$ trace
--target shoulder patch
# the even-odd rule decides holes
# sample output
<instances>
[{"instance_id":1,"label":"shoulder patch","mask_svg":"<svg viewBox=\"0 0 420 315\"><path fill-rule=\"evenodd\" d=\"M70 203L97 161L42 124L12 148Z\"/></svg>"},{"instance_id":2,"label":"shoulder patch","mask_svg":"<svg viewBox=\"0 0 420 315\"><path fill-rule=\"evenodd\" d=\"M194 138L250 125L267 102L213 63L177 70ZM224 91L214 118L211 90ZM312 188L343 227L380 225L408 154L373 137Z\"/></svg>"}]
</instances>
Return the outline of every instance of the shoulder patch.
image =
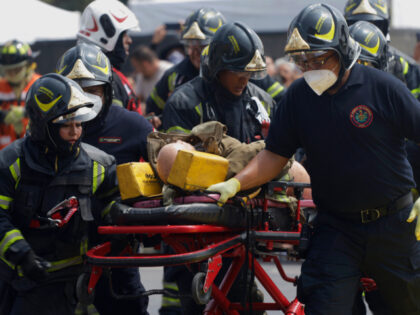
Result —
<instances>
[{"instance_id":1,"label":"shoulder patch","mask_svg":"<svg viewBox=\"0 0 420 315\"><path fill-rule=\"evenodd\" d=\"M99 143L105 143L118 144L122 143L122 138L120 137L99 137Z\"/></svg>"}]
</instances>

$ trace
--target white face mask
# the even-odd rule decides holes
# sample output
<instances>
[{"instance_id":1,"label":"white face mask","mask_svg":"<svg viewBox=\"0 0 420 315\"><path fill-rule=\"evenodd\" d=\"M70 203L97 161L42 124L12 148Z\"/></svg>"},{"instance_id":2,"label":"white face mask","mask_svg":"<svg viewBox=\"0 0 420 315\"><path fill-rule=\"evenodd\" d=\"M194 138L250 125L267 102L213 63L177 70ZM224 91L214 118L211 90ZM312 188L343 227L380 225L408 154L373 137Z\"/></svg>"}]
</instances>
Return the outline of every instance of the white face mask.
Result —
<instances>
[{"instance_id":1,"label":"white face mask","mask_svg":"<svg viewBox=\"0 0 420 315\"><path fill-rule=\"evenodd\" d=\"M329 70L310 70L312 71L307 71L302 74L304 78L307 83L315 93L319 96L328 89L332 86L334 85L338 78L336 74L333 71Z\"/></svg>"}]
</instances>

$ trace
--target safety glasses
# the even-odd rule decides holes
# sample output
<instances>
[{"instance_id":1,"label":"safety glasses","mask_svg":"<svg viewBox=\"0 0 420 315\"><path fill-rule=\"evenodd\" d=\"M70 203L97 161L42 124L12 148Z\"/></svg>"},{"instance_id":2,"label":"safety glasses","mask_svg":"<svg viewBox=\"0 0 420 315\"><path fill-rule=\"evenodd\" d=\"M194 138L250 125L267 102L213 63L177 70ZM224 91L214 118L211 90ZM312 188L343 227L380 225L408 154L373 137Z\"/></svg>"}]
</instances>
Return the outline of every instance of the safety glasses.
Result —
<instances>
[{"instance_id":1,"label":"safety glasses","mask_svg":"<svg viewBox=\"0 0 420 315\"><path fill-rule=\"evenodd\" d=\"M301 71L312 70L317 70L322 68L328 61L337 54L335 52L327 51L311 51L309 52L297 52L289 54L290 59L294 62Z\"/></svg>"}]
</instances>

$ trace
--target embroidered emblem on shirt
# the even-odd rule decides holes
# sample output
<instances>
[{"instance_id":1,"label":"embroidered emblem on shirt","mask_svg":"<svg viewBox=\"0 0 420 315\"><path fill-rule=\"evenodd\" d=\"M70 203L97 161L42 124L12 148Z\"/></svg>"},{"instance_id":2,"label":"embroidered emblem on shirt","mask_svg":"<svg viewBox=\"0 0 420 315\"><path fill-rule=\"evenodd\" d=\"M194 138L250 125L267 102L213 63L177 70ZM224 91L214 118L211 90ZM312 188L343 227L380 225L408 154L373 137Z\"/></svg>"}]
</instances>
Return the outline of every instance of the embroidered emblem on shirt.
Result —
<instances>
[{"instance_id":1,"label":"embroidered emblem on shirt","mask_svg":"<svg viewBox=\"0 0 420 315\"><path fill-rule=\"evenodd\" d=\"M354 108L353 109L350 114L350 120L354 126L358 127L359 128L365 128L369 126L372 122L373 118L373 114L371 110L368 106L364 105L359 105Z\"/></svg>"},{"instance_id":2,"label":"embroidered emblem on shirt","mask_svg":"<svg viewBox=\"0 0 420 315\"><path fill-rule=\"evenodd\" d=\"M118 144L122 142L122 141L121 137L100 137L99 139L99 143L113 143Z\"/></svg>"}]
</instances>

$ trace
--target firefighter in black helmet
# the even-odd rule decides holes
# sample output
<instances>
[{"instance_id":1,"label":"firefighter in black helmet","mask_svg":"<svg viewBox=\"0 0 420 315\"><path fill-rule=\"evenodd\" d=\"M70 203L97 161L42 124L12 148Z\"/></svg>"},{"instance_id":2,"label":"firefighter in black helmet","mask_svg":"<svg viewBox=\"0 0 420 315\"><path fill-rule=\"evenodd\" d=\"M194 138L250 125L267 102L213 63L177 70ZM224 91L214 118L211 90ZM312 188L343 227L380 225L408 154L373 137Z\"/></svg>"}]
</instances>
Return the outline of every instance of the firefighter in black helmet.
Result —
<instances>
[{"instance_id":1,"label":"firefighter in black helmet","mask_svg":"<svg viewBox=\"0 0 420 315\"><path fill-rule=\"evenodd\" d=\"M95 220L100 220L102 210L111 199L116 188L115 158L81 141L81 137L84 123L96 117L97 113L93 108L100 104L100 98L88 96L74 81L57 74L48 74L43 76L34 83L28 93L26 100L26 111L29 117L29 128L27 136L17 140L6 148L0 151L0 206L2 210L0 214L0 272L1 286L8 285L7 295L12 296L8 304L0 304L1 314L74 314L77 300L75 294L76 282L83 269L83 258L88 248L89 225ZM5 298L2 290L2 303ZM56 207L59 203L63 207Z\"/></svg>"},{"instance_id":2,"label":"firefighter in black helmet","mask_svg":"<svg viewBox=\"0 0 420 315\"><path fill-rule=\"evenodd\" d=\"M388 44L385 37L379 28L372 24L368 22L364 21L359 21L349 27L350 35L358 42L362 49L359 57L357 62L366 66L371 66L380 70L387 71L388 67Z\"/></svg>"},{"instance_id":3,"label":"firefighter in black helmet","mask_svg":"<svg viewBox=\"0 0 420 315\"><path fill-rule=\"evenodd\" d=\"M212 8L200 8L192 13L187 19L183 27L181 35L181 41L184 45L187 54L186 58L178 64L167 70L163 76L156 85L146 102L146 114L154 113L154 115L161 115L166 102L169 97L176 88L198 76L200 67L200 56L203 49L210 41L219 27L226 23L226 20L222 13ZM161 119L153 119L154 126L158 128L161 124Z\"/></svg>"},{"instance_id":4,"label":"firefighter in black helmet","mask_svg":"<svg viewBox=\"0 0 420 315\"><path fill-rule=\"evenodd\" d=\"M358 64L360 47L349 34L348 26L341 12L327 4L312 4L303 9L290 25L285 51L303 71L303 78L297 80L289 87L272 120L265 148L236 177L206 188L221 194L219 201L224 201L233 196L239 191L257 187L273 178L282 168L299 147L303 147L307 155L307 167L311 180L313 198L318 210L309 247L298 282L298 298L305 306L305 314L351 314L362 272L366 273L376 281L384 298L393 314L420 314L420 270L415 262L420 260L420 223L415 220L420 214L420 201L413 206L411 190L414 184L412 172L404 150L405 137L420 142L420 104L400 80L383 71Z\"/></svg>"},{"instance_id":5,"label":"firefighter in black helmet","mask_svg":"<svg viewBox=\"0 0 420 315\"><path fill-rule=\"evenodd\" d=\"M390 25L389 18L388 0L348 0L345 7L344 15L349 25L349 26L358 21L367 21L377 26L388 40L390 39L389 32L389 27ZM408 56L389 44L388 63L388 72L389 72L404 82L415 97L420 100L420 68L414 59Z\"/></svg>"},{"instance_id":6,"label":"firefighter in black helmet","mask_svg":"<svg viewBox=\"0 0 420 315\"><path fill-rule=\"evenodd\" d=\"M100 106L95 110L99 113L96 118L86 123L84 142L89 144L115 157L117 164L139 161L141 159L147 160L147 135L154 130L150 123L142 116L111 103L113 99L112 80L112 73L109 59L97 46L87 43L80 43L65 52L58 62L56 68L57 72L77 82L82 88L87 93L99 96L102 100ZM94 304L98 311L103 315L119 312L129 315L130 314L142 315L147 314L148 296L141 296L125 301L114 298L110 293L109 286L109 277L105 276L100 279L97 286ZM138 268L120 268L111 274L116 292L122 292L133 295L142 293L144 288L141 282Z\"/></svg>"},{"instance_id":7,"label":"firefighter in black helmet","mask_svg":"<svg viewBox=\"0 0 420 315\"><path fill-rule=\"evenodd\" d=\"M179 87L168 100L163 112L163 128L168 131L187 132L200 123L213 120L221 122L227 126L227 134L241 141L247 143L263 139L264 128L269 122L269 111L274 107L274 101L266 92L249 82L249 78L260 78L266 76L266 67L262 42L255 32L242 23L237 22L225 24L219 28L209 45L203 50L202 66L203 74ZM195 305L191 298L183 298L182 300L185 314L197 314L202 312L202 306ZM190 289L192 274L188 272L176 277L180 289L186 290ZM239 284L234 286L232 299L239 301L243 286ZM257 292L254 297L258 296Z\"/></svg>"},{"instance_id":8,"label":"firefighter in black helmet","mask_svg":"<svg viewBox=\"0 0 420 315\"><path fill-rule=\"evenodd\" d=\"M227 125L229 135L243 142L251 142L263 138L262 127L269 119L270 112L274 105L274 101L266 92L249 82L249 78L260 78L266 76L266 67L264 57L264 50L261 40L253 30L240 22L226 24L217 31L204 55L209 54L206 58L207 66L203 77L198 77L181 87L171 96L166 105L163 114L163 128L168 131L181 131L190 130L196 125L209 120L217 120Z\"/></svg>"},{"instance_id":9,"label":"firefighter in black helmet","mask_svg":"<svg viewBox=\"0 0 420 315\"><path fill-rule=\"evenodd\" d=\"M380 70L387 71L388 69L388 44L385 37L379 28L373 24L366 21L359 21L349 26L350 34L359 44L362 48L361 54L358 60L359 63L368 66L374 67ZM381 296L379 288L374 290L360 291L360 295L353 308L353 315L362 314L366 314L366 308L362 298L364 296L371 312L375 315L381 315L392 314L385 300ZM407 141L406 146L407 156L413 171L415 182L420 183L419 160L420 149L416 142L411 141ZM416 187L418 190L418 185Z\"/></svg>"}]
</instances>

